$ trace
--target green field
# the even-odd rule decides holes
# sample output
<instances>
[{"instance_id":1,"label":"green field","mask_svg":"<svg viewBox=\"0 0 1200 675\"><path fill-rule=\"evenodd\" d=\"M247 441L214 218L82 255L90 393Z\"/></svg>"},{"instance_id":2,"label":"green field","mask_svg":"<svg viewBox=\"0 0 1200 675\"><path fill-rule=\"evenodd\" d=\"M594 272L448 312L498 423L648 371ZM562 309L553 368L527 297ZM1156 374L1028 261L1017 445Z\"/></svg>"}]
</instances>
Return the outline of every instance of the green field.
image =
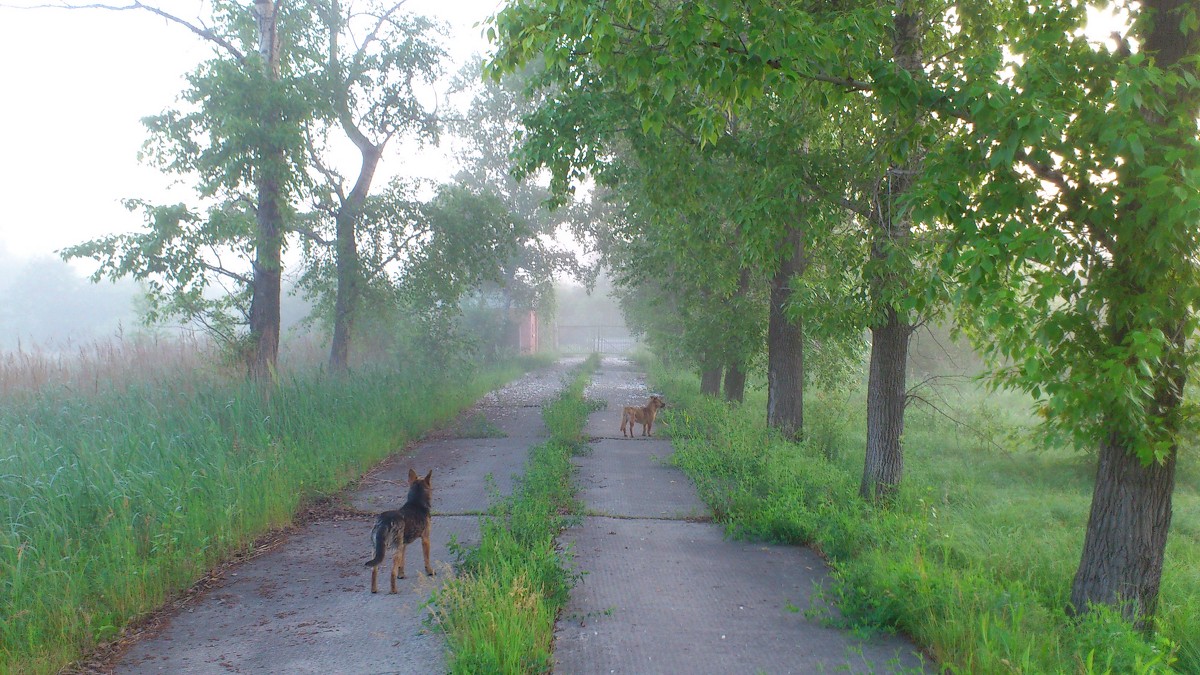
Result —
<instances>
[{"instance_id":1,"label":"green field","mask_svg":"<svg viewBox=\"0 0 1200 675\"><path fill-rule=\"evenodd\" d=\"M909 408L905 430L905 476L899 500L889 509L875 510L858 498L865 440L865 409L863 388L806 392L805 444L783 442L765 429L765 391L753 389L740 407L699 396L696 378L651 364L651 378L673 403L664 421L676 447L675 462L687 472L733 536L815 546L832 565L835 582L825 596L839 607L844 618L823 618L865 630L896 630L909 635L948 671L966 673L1101 673L1200 672L1200 469L1194 447L1182 451L1155 634L1144 637L1106 611L1092 611L1082 623L1073 622L1064 612L1080 554L1090 501L1094 459L1090 455L1060 448L1046 448L1028 413L1029 403L1019 396L987 391L971 380L936 394L936 409L916 403Z\"/></svg>"},{"instance_id":2,"label":"green field","mask_svg":"<svg viewBox=\"0 0 1200 675\"><path fill-rule=\"evenodd\" d=\"M284 375L269 397L237 378L222 377L212 370L176 371L166 368L141 377L96 379L95 387L14 385L0 402L0 649L0 672L55 673L105 641L115 638L129 621L156 608L194 582L216 563L250 547L257 536L286 524L305 502L339 491L374 464L436 425L445 422L484 393L519 374L520 364L450 370L397 362L388 368L363 368L344 378L329 378L314 370Z\"/></svg>"}]
</instances>

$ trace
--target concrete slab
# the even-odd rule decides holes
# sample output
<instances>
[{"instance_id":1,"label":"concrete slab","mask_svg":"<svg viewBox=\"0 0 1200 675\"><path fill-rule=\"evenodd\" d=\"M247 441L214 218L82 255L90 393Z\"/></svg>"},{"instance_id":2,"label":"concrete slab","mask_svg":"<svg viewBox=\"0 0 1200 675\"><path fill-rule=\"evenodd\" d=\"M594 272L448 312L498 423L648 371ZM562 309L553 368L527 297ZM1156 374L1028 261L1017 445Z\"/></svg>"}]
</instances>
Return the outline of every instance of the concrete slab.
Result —
<instances>
[{"instance_id":1,"label":"concrete slab","mask_svg":"<svg viewBox=\"0 0 1200 675\"><path fill-rule=\"evenodd\" d=\"M865 643L805 617L804 610L811 607L815 585L825 576L825 565L812 551L802 548L726 541L721 526L708 523L592 517L563 535L572 544L578 566L586 573L558 624L555 651L557 672L581 675L596 673L650 674L655 673L721 674L728 673L909 672L922 666L911 645L899 637L879 637Z\"/></svg>"},{"instance_id":2,"label":"concrete slab","mask_svg":"<svg viewBox=\"0 0 1200 675\"><path fill-rule=\"evenodd\" d=\"M223 585L207 594L204 599L174 616L157 638L133 644L114 672L133 674L166 673L425 673L445 671L443 638L425 627L427 597L453 572L446 544L453 535L461 542L478 543L478 519L473 517L440 517L433 520L431 562L439 578L424 575L419 543L409 546L406 563L408 578L398 581L399 594L388 594L386 572L378 595L369 593L370 570L362 564L371 557L369 537L372 519L366 517L315 524L296 531L284 545L235 569L228 574Z\"/></svg>"},{"instance_id":3,"label":"concrete slab","mask_svg":"<svg viewBox=\"0 0 1200 675\"><path fill-rule=\"evenodd\" d=\"M591 443L589 454L573 458L580 471L577 476L579 488L578 496L591 514L634 518L711 519L711 512L699 498L692 484L682 472L668 464L672 449L670 442L665 440L642 441L638 440L604 439Z\"/></svg>"},{"instance_id":4,"label":"concrete slab","mask_svg":"<svg viewBox=\"0 0 1200 675\"><path fill-rule=\"evenodd\" d=\"M514 475L522 473L530 445L539 441L533 438L503 438L434 440L421 443L405 454L389 460L365 476L361 482L361 490L351 496L351 505L360 510L377 511L398 508L406 497L408 488L407 477L410 466L422 476L431 469L434 473L434 512L454 514L481 513L487 509L489 501L485 478L491 474L499 494L511 494Z\"/></svg>"}]
</instances>

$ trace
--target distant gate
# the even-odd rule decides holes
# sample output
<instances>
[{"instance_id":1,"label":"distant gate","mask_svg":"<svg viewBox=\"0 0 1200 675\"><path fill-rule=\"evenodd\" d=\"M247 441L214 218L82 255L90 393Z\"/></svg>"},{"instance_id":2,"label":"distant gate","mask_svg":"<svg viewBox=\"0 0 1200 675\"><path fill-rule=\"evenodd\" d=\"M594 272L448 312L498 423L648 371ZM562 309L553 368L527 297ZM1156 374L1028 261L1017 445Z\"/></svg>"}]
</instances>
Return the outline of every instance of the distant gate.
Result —
<instances>
[{"instance_id":1,"label":"distant gate","mask_svg":"<svg viewBox=\"0 0 1200 675\"><path fill-rule=\"evenodd\" d=\"M632 352L638 343L624 326L584 325L558 325L557 330L557 340L558 350L565 353L594 352L605 354L624 354Z\"/></svg>"}]
</instances>

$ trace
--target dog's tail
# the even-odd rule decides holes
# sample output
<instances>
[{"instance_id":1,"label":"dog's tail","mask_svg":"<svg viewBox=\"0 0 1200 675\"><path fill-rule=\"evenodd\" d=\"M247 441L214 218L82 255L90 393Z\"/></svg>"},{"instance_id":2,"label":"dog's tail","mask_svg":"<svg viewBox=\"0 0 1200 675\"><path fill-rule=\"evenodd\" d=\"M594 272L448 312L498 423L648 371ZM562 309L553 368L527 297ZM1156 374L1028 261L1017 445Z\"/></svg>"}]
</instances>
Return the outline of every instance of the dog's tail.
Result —
<instances>
[{"instance_id":1,"label":"dog's tail","mask_svg":"<svg viewBox=\"0 0 1200 675\"><path fill-rule=\"evenodd\" d=\"M365 563L365 567L372 567L376 566L384 559L386 543L383 518L379 516L371 532L371 538L375 551L375 557Z\"/></svg>"}]
</instances>

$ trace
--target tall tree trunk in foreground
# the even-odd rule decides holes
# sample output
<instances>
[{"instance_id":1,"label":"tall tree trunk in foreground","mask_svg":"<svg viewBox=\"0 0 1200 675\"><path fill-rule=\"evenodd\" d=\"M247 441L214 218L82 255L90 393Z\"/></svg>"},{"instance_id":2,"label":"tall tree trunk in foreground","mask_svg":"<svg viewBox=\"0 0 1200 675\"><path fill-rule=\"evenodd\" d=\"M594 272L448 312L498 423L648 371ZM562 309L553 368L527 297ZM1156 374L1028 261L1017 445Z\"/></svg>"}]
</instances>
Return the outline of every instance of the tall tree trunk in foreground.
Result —
<instances>
[{"instance_id":1,"label":"tall tree trunk in foreground","mask_svg":"<svg viewBox=\"0 0 1200 675\"><path fill-rule=\"evenodd\" d=\"M274 173L284 164L283 151L267 147L263 155L278 163L274 168L259 167L255 182L258 198L256 214L255 259L253 263L253 278L249 328L253 344L249 367L250 376L256 381L270 381L274 376L278 353L281 325L280 308L281 302L282 250L285 230L283 220L286 203L285 190L279 176ZM276 4L268 0L256 0L255 7L259 36L259 50L268 79L278 81L280 77L280 49L277 28ZM278 109L263 110L264 127L270 128L283 123Z\"/></svg>"},{"instance_id":2,"label":"tall tree trunk in foreground","mask_svg":"<svg viewBox=\"0 0 1200 675\"><path fill-rule=\"evenodd\" d=\"M1153 380L1154 401L1150 416L1162 423L1171 441L1165 455L1144 463L1117 427L1100 446L1097 475L1081 559L1071 590L1071 610L1080 613L1087 612L1094 603L1118 608L1123 617L1146 629L1156 610L1172 510L1178 447L1177 443L1187 375L1186 354L1189 349L1189 308L1170 294L1163 328L1168 340ZM1182 66L1196 76L1196 66L1183 61L1200 53L1200 35L1183 27L1183 17L1195 7L1189 0L1146 0L1134 28L1143 43L1142 50L1163 70ZM1111 311L1109 339L1119 345L1131 330L1146 330L1147 325L1133 323L1145 315L1143 306L1127 312ZM1185 119L1196 119L1198 103L1193 92L1182 87L1162 93L1168 109ZM1167 152L1182 146L1159 111L1146 108L1141 111L1153 132L1164 135L1152 140ZM1118 239L1112 260L1113 267L1145 265L1137 250L1127 250ZM1142 175L1120 175L1120 182L1145 195ZM1132 219L1140 205L1135 197L1126 206ZM1195 128L1186 124L1182 133L1195 134ZM1164 158L1157 163L1167 167L1175 162ZM1150 245L1133 239L1128 246ZM1128 273L1120 278L1137 279L1137 275ZM1146 16L1153 20L1147 27Z\"/></svg>"},{"instance_id":3,"label":"tall tree trunk in foreground","mask_svg":"<svg viewBox=\"0 0 1200 675\"><path fill-rule=\"evenodd\" d=\"M1098 468L1081 560L1072 585L1071 604L1073 613L1085 613L1093 603L1117 608L1124 618L1145 628L1145 620L1155 613L1163 567L1167 537L1172 517L1172 496L1175 480L1177 451L1174 447L1165 461L1144 466L1131 448L1114 435L1101 444Z\"/></svg>"},{"instance_id":4,"label":"tall tree trunk in foreground","mask_svg":"<svg viewBox=\"0 0 1200 675\"><path fill-rule=\"evenodd\" d=\"M885 309L887 318L883 325L871 328L872 342L869 370L867 400L867 440L863 474L860 486L860 496L869 501L876 502L890 499L898 489L903 475L903 458L902 437L907 396L906 385L907 356L912 327L901 321L892 306Z\"/></svg>"},{"instance_id":5,"label":"tall tree trunk in foreground","mask_svg":"<svg viewBox=\"0 0 1200 675\"><path fill-rule=\"evenodd\" d=\"M799 227L791 227L785 235L781 263L771 282L768 334L768 382L767 425L781 432L788 439L799 439L803 432L803 385L804 377L803 322L799 317L793 322L789 321L785 313L792 294L791 283L806 270L803 233Z\"/></svg>"},{"instance_id":6,"label":"tall tree trunk in foreground","mask_svg":"<svg viewBox=\"0 0 1200 675\"><path fill-rule=\"evenodd\" d=\"M355 215L348 212L345 202L336 217L336 280L337 284L334 313L334 328L329 357L330 371L334 373L345 373L348 369L352 333L361 287L361 272L357 247Z\"/></svg>"},{"instance_id":7,"label":"tall tree trunk in foreground","mask_svg":"<svg viewBox=\"0 0 1200 675\"><path fill-rule=\"evenodd\" d=\"M359 174L349 194L342 195L341 185L337 186L340 202L335 215L336 235L335 245L337 285L334 316L334 328L329 357L330 370L334 373L345 373L348 369L354 324L364 284L364 278L357 243L358 224L386 145L392 136L390 132L377 142L368 137L355 121L348 96L352 79L362 74L357 72L344 72L342 68L339 37L341 32L342 10L339 2L333 2L325 20L329 38L328 68L339 80L334 94L339 125L358 150L361 160Z\"/></svg>"},{"instance_id":8,"label":"tall tree trunk in foreground","mask_svg":"<svg viewBox=\"0 0 1200 675\"><path fill-rule=\"evenodd\" d=\"M362 133L351 133L353 124L344 123L348 133L360 149L362 160L359 176L353 189L341 202L336 215L336 269L337 285L335 305L334 328L329 361L331 372L344 373L348 370L353 327L364 281L357 245L357 225L382 154L382 146L374 146Z\"/></svg>"},{"instance_id":9,"label":"tall tree trunk in foreground","mask_svg":"<svg viewBox=\"0 0 1200 675\"><path fill-rule=\"evenodd\" d=\"M911 244L911 214L895 208L903 194L908 191L922 167L923 153L920 148L913 148L902 168L888 168L875 196L872 209L871 262L868 282L876 317L870 329L872 338L867 397L867 433L864 469L860 486L860 496L871 502L887 501L898 491L903 475L903 449L901 445L907 396L906 381L908 348L913 326L899 311L895 300L904 294L909 281L901 267L903 251ZM917 77L923 77L923 53L921 43L925 20L921 12L911 6L911 0L897 2L893 35L893 59L897 65Z\"/></svg>"}]
</instances>

